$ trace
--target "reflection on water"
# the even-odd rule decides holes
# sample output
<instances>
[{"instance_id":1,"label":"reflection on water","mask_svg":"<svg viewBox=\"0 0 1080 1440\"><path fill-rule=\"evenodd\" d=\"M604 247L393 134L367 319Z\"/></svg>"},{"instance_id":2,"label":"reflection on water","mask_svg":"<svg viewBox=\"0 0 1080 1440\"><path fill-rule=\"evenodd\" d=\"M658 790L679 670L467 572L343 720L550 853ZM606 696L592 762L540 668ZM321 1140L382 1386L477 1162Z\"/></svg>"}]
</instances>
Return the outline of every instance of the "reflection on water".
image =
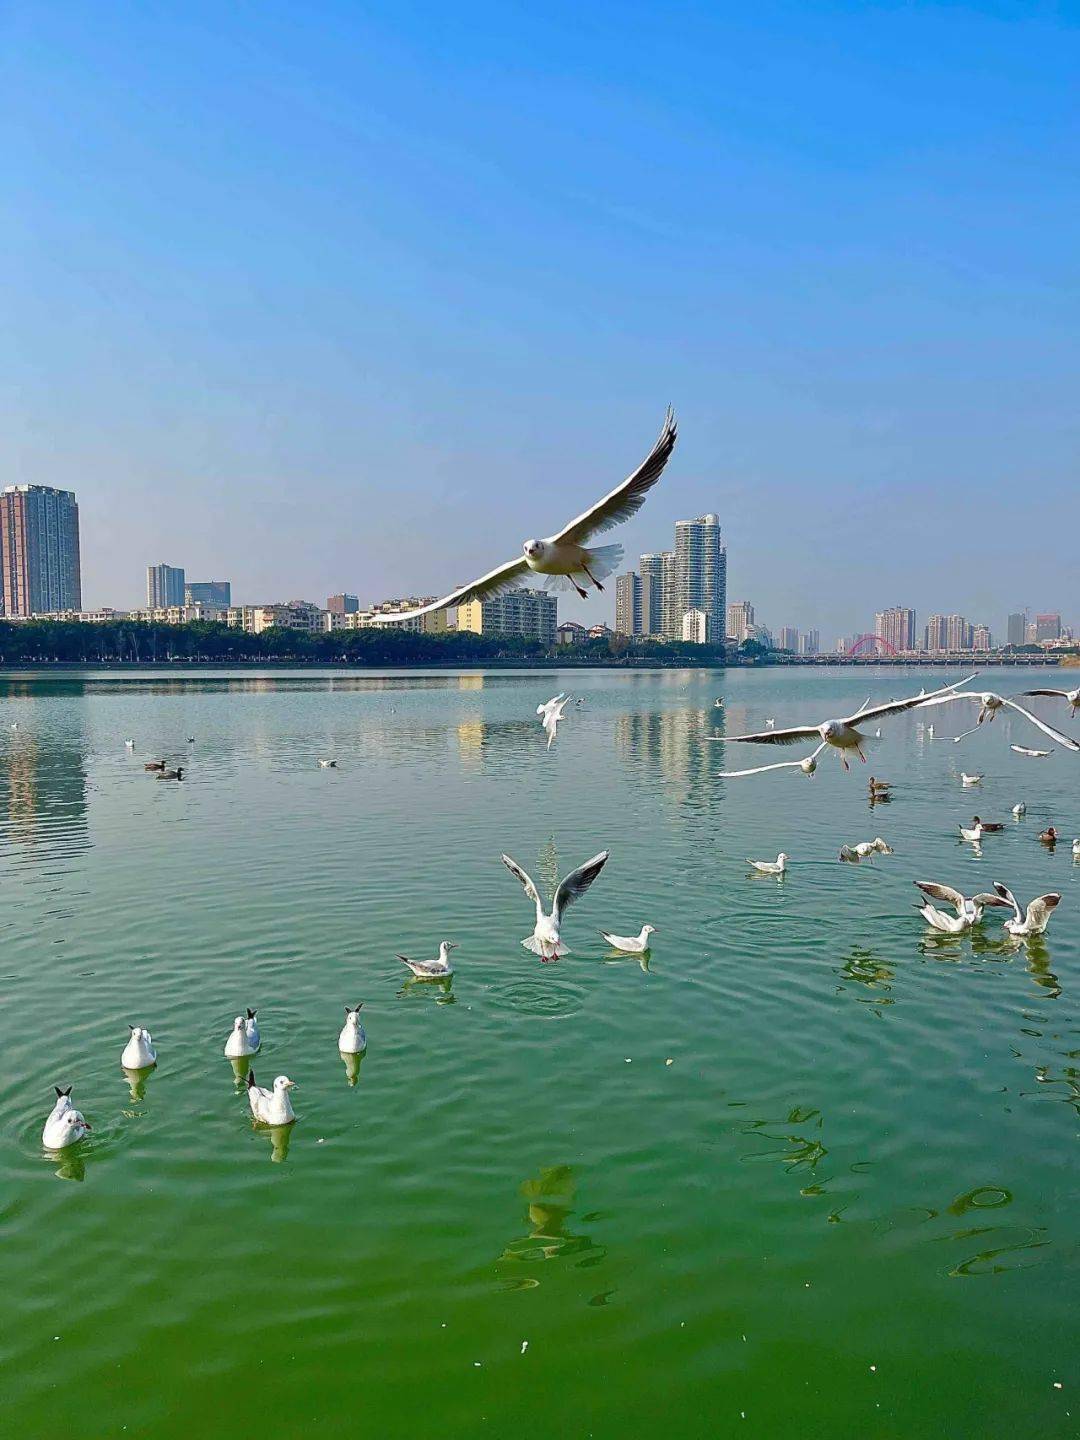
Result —
<instances>
[{"instance_id":1,"label":"reflection on water","mask_svg":"<svg viewBox=\"0 0 1080 1440\"><path fill-rule=\"evenodd\" d=\"M682 803L690 803L694 809L708 809L715 798L712 777L715 769L722 768L724 746L712 742L706 737L718 733L710 714L695 707L676 709L634 711L618 715L615 726L615 749L621 763L636 771L648 771L665 782L664 794Z\"/></svg>"},{"instance_id":2,"label":"reflection on water","mask_svg":"<svg viewBox=\"0 0 1080 1440\"><path fill-rule=\"evenodd\" d=\"M347 1083L351 1088L357 1084L362 1063L366 1057L367 1050L357 1053L339 1052L345 1068Z\"/></svg>"},{"instance_id":3,"label":"reflection on water","mask_svg":"<svg viewBox=\"0 0 1080 1440\"><path fill-rule=\"evenodd\" d=\"M572 1166L544 1167L537 1177L524 1181L520 1192L527 1201L528 1233L509 1243L500 1256L500 1262L526 1263L570 1258L578 1267L599 1264L606 1255L605 1247L595 1244L589 1235L573 1232L567 1223L572 1214L576 1188Z\"/></svg>"},{"instance_id":4,"label":"reflection on water","mask_svg":"<svg viewBox=\"0 0 1080 1440\"><path fill-rule=\"evenodd\" d=\"M856 946L838 971L846 983L837 985L837 993L843 993L852 983L874 993L864 994L854 994L854 998L860 1003L876 1008L895 1004L894 999L889 995L896 972L881 961L869 950Z\"/></svg>"},{"instance_id":5,"label":"reflection on water","mask_svg":"<svg viewBox=\"0 0 1080 1440\"><path fill-rule=\"evenodd\" d=\"M804 1168L813 1172L829 1152L819 1135L824 1123L822 1113L816 1108L795 1106L780 1120L760 1120L751 1122L741 1133L778 1143L779 1148L762 1149L745 1158L752 1160L770 1159L778 1160L789 1170ZM781 1127L781 1133L773 1133L772 1126Z\"/></svg>"},{"instance_id":6,"label":"reflection on water","mask_svg":"<svg viewBox=\"0 0 1080 1440\"><path fill-rule=\"evenodd\" d=\"M157 1067L153 1065L142 1069L133 1069L126 1067L122 1067L123 1074L129 1086L130 1098L134 1103L145 1099L147 1080Z\"/></svg>"},{"instance_id":7,"label":"reflection on water","mask_svg":"<svg viewBox=\"0 0 1080 1440\"><path fill-rule=\"evenodd\" d=\"M276 1163L282 1163L287 1159L295 1124L273 1126L258 1126L259 1131L270 1141L271 1149L271 1162Z\"/></svg>"},{"instance_id":8,"label":"reflection on water","mask_svg":"<svg viewBox=\"0 0 1080 1440\"><path fill-rule=\"evenodd\" d=\"M83 747L66 738L54 737L45 743L23 725L22 729L7 736L0 764L0 838L28 848L47 842L55 854L73 855L89 845L87 818L87 780Z\"/></svg>"}]
</instances>

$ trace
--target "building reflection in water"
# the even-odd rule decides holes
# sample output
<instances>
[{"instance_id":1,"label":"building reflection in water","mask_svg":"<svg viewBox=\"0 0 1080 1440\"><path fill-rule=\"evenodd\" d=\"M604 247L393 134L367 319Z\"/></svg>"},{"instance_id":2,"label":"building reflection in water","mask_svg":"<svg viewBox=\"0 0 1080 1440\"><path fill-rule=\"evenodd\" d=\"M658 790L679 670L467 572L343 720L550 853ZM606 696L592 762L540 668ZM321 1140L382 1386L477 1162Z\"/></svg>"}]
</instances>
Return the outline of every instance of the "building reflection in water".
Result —
<instances>
[{"instance_id":1,"label":"building reflection in water","mask_svg":"<svg viewBox=\"0 0 1080 1440\"><path fill-rule=\"evenodd\" d=\"M707 738L718 733L713 714L695 706L684 708L630 712L618 716L615 728L615 752L627 768L637 772L646 783L655 784L657 777L663 781L665 796L693 810L709 810L722 792L714 782L716 769L722 768L724 747Z\"/></svg>"},{"instance_id":2,"label":"building reflection in water","mask_svg":"<svg viewBox=\"0 0 1080 1440\"><path fill-rule=\"evenodd\" d=\"M89 847L85 746L62 737L44 742L24 728L7 736L5 748L0 758L0 841L29 848L48 842L51 853L73 854Z\"/></svg>"},{"instance_id":3,"label":"building reflection in water","mask_svg":"<svg viewBox=\"0 0 1080 1440\"><path fill-rule=\"evenodd\" d=\"M572 1168L568 1166L544 1167L536 1177L526 1180L521 1187L521 1194L526 1199L528 1233L510 1242L500 1256L500 1263L512 1262L521 1264L571 1258L578 1267L599 1263L606 1256L606 1249L598 1245L587 1235L574 1232L569 1225L577 1187Z\"/></svg>"}]
</instances>

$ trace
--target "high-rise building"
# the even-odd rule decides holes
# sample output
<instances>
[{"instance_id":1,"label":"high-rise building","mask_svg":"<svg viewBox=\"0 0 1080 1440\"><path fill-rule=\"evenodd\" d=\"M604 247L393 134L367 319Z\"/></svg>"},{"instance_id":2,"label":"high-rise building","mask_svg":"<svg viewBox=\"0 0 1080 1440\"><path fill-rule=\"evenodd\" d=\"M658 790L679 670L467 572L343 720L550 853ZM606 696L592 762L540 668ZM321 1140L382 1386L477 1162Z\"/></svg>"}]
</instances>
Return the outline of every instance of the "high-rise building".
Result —
<instances>
[{"instance_id":1,"label":"high-rise building","mask_svg":"<svg viewBox=\"0 0 1080 1440\"><path fill-rule=\"evenodd\" d=\"M958 614L954 614L946 617L946 649L951 652L972 649L971 627L964 617Z\"/></svg>"},{"instance_id":2,"label":"high-rise building","mask_svg":"<svg viewBox=\"0 0 1080 1440\"><path fill-rule=\"evenodd\" d=\"M213 580L202 582L187 582L184 586L184 605L201 604L220 609L227 609L232 605L231 592L231 582L222 580Z\"/></svg>"},{"instance_id":3,"label":"high-rise building","mask_svg":"<svg viewBox=\"0 0 1080 1440\"><path fill-rule=\"evenodd\" d=\"M928 618L924 632L924 650L933 653L939 653L947 650L947 617L935 613Z\"/></svg>"},{"instance_id":4,"label":"high-rise building","mask_svg":"<svg viewBox=\"0 0 1080 1440\"><path fill-rule=\"evenodd\" d=\"M642 635L642 596L643 586L641 576L632 570L616 576L616 594L615 627L616 632L628 636Z\"/></svg>"},{"instance_id":5,"label":"high-rise building","mask_svg":"<svg viewBox=\"0 0 1080 1440\"><path fill-rule=\"evenodd\" d=\"M898 652L909 652L915 649L915 610L903 607L893 607L885 611L877 613L875 617L875 636Z\"/></svg>"},{"instance_id":6,"label":"high-rise building","mask_svg":"<svg viewBox=\"0 0 1080 1440\"><path fill-rule=\"evenodd\" d=\"M699 609L689 609L683 614L681 624L681 639L685 642L700 644L707 644L710 640L710 616L706 611Z\"/></svg>"},{"instance_id":7,"label":"high-rise building","mask_svg":"<svg viewBox=\"0 0 1080 1440\"><path fill-rule=\"evenodd\" d=\"M0 564L2 568L2 611L10 617L82 609L78 505L73 492L37 485L10 485L0 493Z\"/></svg>"},{"instance_id":8,"label":"high-rise building","mask_svg":"<svg viewBox=\"0 0 1080 1440\"><path fill-rule=\"evenodd\" d=\"M989 651L992 647L992 638L990 628L984 624L977 624L972 626L972 649L976 651Z\"/></svg>"},{"instance_id":9,"label":"high-rise building","mask_svg":"<svg viewBox=\"0 0 1080 1440\"><path fill-rule=\"evenodd\" d=\"M811 656L820 654L820 632L816 629L811 629L799 636L798 651L800 655Z\"/></svg>"},{"instance_id":10,"label":"high-rise building","mask_svg":"<svg viewBox=\"0 0 1080 1440\"><path fill-rule=\"evenodd\" d=\"M183 604L185 593L185 573L183 568L170 566L164 563L147 567L147 578L146 582L147 604L148 608L160 608Z\"/></svg>"},{"instance_id":11,"label":"high-rise building","mask_svg":"<svg viewBox=\"0 0 1080 1440\"><path fill-rule=\"evenodd\" d=\"M754 628L755 613L753 605L746 601L732 603L726 606L726 637L739 645L747 638L749 633Z\"/></svg>"},{"instance_id":12,"label":"high-rise building","mask_svg":"<svg viewBox=\"0 0 1080 1440\"><path fill-rule=\"evenodd\" d=\"M1059 613L1048 613L1044 614L1037 614L1035 620L1035 637L1036 643L1051 640L1058 640L1061 636L1061 618Z\"/></svg>"},{"instance_id":13,"label":"high-rise building","mask_svg":"<svg viewBox=\"0 0 1080 1440\"><path fill-rule=\"evenodd\" d=\"M548 646L555 646L557 618L557 599L546 590L518 588L488 599L470 601L458 607L457 626L459 632L467 630L486 635L515 636L536 639Z\"/></svg>"},{"instance_id":14,"label":"high-rise building","mask_svg":"<svg viewBox=\"0 0 1080 1440\"><path fill-rule=\"evenodd\" d=\"M797 653L799 648L800 636L797 628L787 626L779 628L777 639L777 646L781 650Z\"/></svg>"},{"instance_id":15,"label":"high-rise building","mask_svg":"<svg viewBox=\"0 0 1080 1440\"><path fill-rule=\"evenodd\" d=\"M641 596L641 613L642 633L646 635L659 635L663 633L663 592L664 562L662 553L641 554L640 560Z\"/></svg>"},{"instance_id":16,"label":"high-rise building","mask_svg":"<svg viewBox=\"0 0 1080 1440\"><path fill-rule=\"evenodd\" d=\"M678 609L676 598L676 583L675 556L673 551L665 551L660 553L661 569L661 632L666 639L679 639L681 635L681 614Z\"/></svg>"},{"instance_id":17,"label":"high-rise building","mask_svg":"<svg viewBox=\"0 0 1080 1440\"><path fill-rule=\"evenodd\" d=\"M329 596L326 603L326 610L332 614L349 614L358 613L360 608L358 597L345 592Z\"/></svg>"},{"instance_id":18,"label":"high-rise building","mask_svg":"<svg viewBox=\"0 0 1080 1440\"><path fill-rule=\"evenodd\" d=\"M1027 623L1026 614L1021 612L1010 613L1007 620L1007 644L1012 645L1024 645L1026 637L1026 627Z\"/></svg>"},{"instance_id":19,"label":"high-rise building","mask_svg":"<svg viewBox=\"0 0 1080 1440\"><path fill-rule=\"evenodd\" d=\"M726 552L722 543L719 516L711 513L694 519L677 521L675 527L674 566L674 609L681 635L682 618L689 610L702 610L708 615L710 634L719 636L724 629L726 614Z\"/></svg>"}]
</instances>

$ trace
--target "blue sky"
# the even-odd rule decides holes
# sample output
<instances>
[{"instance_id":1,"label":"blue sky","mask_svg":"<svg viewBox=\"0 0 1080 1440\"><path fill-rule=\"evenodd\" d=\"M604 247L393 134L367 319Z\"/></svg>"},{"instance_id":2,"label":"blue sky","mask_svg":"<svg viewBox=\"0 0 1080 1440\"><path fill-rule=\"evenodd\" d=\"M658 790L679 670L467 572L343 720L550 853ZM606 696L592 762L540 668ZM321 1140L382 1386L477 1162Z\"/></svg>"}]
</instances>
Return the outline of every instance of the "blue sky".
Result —
<instances>
[{"instance_id":1,"label":"blue sky","mask_svg":"<svg viewBox=\"0 0 1080 1440\"><path fill-rule=\"evenodd\" d=\"M315 598L345 587L367 599L452 585L517 552L524 537L554 528L634 466L652 442L669 400L680 413L681 447L644 511L618 534L630 555L669 544L674 519L715 509L727 530L731 598L750 598L769 624L820 625L826 639L868 626L877 607L960 610L1001 630L1006 611L1025 604L1080 622L1078 340L1080 4L771 3L534 5L117 3L103 7L9 1L0 24L3 125L13 139L1 223L3 480L74 487L83 513L85 603L138 603L147 562L183 563L192 577L232 577L238 599ZM567 615L610 617L605 601L562 607Z\"/></svg>"}]
</instances>

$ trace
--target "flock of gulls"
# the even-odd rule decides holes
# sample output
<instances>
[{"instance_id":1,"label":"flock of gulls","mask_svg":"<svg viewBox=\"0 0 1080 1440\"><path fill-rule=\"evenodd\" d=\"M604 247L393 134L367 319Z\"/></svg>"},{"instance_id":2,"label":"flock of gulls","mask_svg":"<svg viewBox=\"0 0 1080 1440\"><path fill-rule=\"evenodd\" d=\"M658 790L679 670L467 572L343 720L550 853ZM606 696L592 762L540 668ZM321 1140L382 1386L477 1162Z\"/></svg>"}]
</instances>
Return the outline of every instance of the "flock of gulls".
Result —
<instances>
[{"instance_id":1,"label":"flock of gulls","mask_svg":"<svg viewBox=\"0 0 1080 1440\"><path fill-rule=\"evenodd\" d=\"M572 589L584 599L590 585L599 591L623 559L621 545L592 546L591 541L637 513L665 468L676 443L676 418L669 408L656 444L639 467L595 504L547 538L525 540L520 555L429 604L384 617L391 622L503 593L531 574L555 589ZM978 702L975 725L952 738L958 743L1006 708L1020 715L1062 748L1080 753L1080 743L1034 715L1020 700L1034 695L1066 699L1073 717L1080 711L1080 690L1039 689L1008 697L966 687L976 675L933 691L873 706L868 699L856 713L807 726L778 727L771 716L761 732L708 739L781 746L816 740L814 749L800 759L717 773L727 779L791 769L813 777L823 751L834 749L846 771L853 756L865 763L867 740L881 735L879 726L869 735L865 727L911 710ZM924 898L918 911L931 929L956 936L978 925L991 907L1012 910L1003 928L1019 940L1042 934L1062 896L1056 893L1039 896L1022 909L1009 887L996 881L992 892L968 897L944 883L917 881ZM589 890L610 858L605 849L566 876L558 885L549 909L533 879L511 856L501 855L502 862L521 884L535 911L533 930L520 943L547 964L569 953L561 933L567 910ZM256 1010L236 1017L223 1048L239 1080L246 1077L247 1098L254 1124L273 1128L290 1126L295 1119L291 1096L295 1081L279 1074L269 1089L258 1085L250 1062L262 1046ZM82 1140L92 1128L71 1100L71 1085L55 1088L56 1100L43 1128L42 1141L48 1151L61 1151ZM131 1025L120 1063L133 1087L157 1064L157 1052L148 1029ZM359 1004L347 1006L337 1045L352 1081L367 1045ZM435 959L421 961L398 955L417 981L448 982L453 975L452 942L443 939ZM536 708L550 750L571 697L562 692ZM656 928L646 923L635 937L601 930L604 939L619 952L646 956ZM856 865L893 852L884 839L878 838L841 848L838 859ZM748 860L754 872L783 878L790 858L783 851L772 861ZM158 780L183 781L185 768L159 759L144 765ZM975 816L971 828L961 827L961 839L979 845L983 835L1003 827ZM890 800L891 782L869 778L870 803ZM1013 745L1012 751L1040 759L1053 752ZM1038 838L1052 848L1058 837L1053 825ZM982 776L963 774L963 785L979 785ZM321 768L336 768L334 759L319 759ZM1012 812L1018 820L1026 809L1020 802ZM1073 855L1080 860L1080 841L1073 841Z\"/></svg>"}]
</instances>

